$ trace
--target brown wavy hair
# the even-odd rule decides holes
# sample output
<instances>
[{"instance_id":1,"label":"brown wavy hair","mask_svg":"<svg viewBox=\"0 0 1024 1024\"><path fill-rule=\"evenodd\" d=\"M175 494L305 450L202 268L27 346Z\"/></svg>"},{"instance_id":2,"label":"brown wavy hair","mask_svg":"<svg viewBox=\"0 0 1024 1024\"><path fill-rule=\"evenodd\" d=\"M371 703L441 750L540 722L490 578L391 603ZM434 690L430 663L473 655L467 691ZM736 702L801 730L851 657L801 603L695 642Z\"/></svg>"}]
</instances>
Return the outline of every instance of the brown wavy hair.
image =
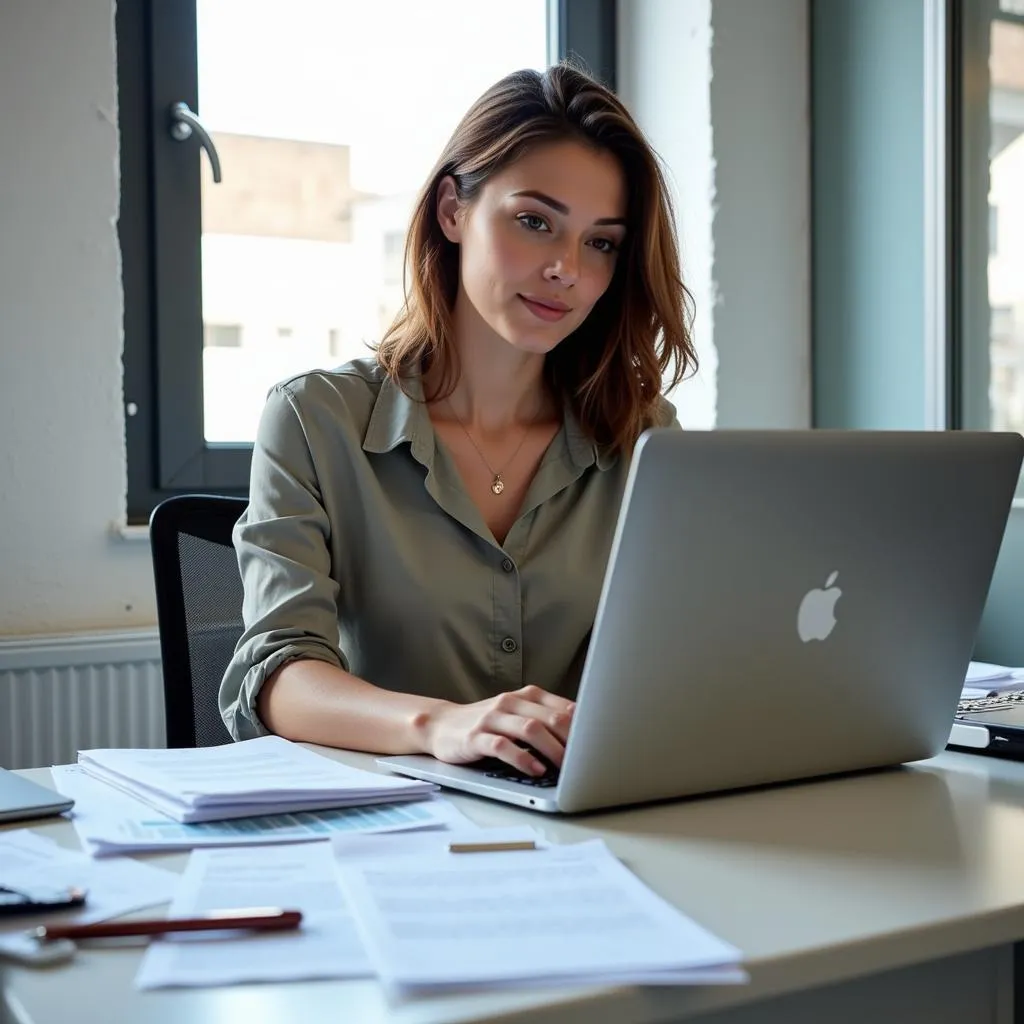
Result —
<instances>
[{"instance_id":1,"label":"brown wavy hair","mask_svg":"<svg viewBox=\"0 0 1024 1024\"><path fill-rule=\"evenodd\" d=\"M545 357L545 378L555 397L567 402L587 436L610 451L630 451L641 432L654 424L658 397L666 383L673 387L697 366L691 331L693 298L681 279L672 203L658 157L619 98L576 65L564 61L541 72L526 69L512 73L488 89L467 112L449 140L418 197L406 241L405 304L375 350L380 364L396 382L411 372L428 369L440 360L441 384L429 401L451 394L460 372L451 338L451 315L459 283L459 247L443 235L437 216L437 191L442 178L452 176L460 203L471 203L489 178L539 146L571 139L616 156L627 179L627 226L611 283L583 323Z\"/></svg>"}]
</instances>

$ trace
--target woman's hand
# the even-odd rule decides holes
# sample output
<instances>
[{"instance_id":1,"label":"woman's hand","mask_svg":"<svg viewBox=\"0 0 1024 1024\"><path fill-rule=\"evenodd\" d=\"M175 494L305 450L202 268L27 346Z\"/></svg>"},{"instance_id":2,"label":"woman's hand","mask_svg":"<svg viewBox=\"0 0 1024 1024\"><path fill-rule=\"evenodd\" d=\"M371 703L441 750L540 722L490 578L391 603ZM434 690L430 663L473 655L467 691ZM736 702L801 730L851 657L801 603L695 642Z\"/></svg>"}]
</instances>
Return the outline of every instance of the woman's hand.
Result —
<instances>
[{"instance_id":1,"label":"woman's hand","mask_svg":"<svg viewBox=\"0 0 1024 1024\"><path fill-rule=\"evenodd\" d=\"M497 758L530 775L543 775L547 767L522 745L531 747L557 767L561 767L575 703L531 685L486 700L466 705L445 702L430 711L425 727L425 745L429 753L440 760L454 764L468 763L487 757Z\"/></svg>"}]
</instances>

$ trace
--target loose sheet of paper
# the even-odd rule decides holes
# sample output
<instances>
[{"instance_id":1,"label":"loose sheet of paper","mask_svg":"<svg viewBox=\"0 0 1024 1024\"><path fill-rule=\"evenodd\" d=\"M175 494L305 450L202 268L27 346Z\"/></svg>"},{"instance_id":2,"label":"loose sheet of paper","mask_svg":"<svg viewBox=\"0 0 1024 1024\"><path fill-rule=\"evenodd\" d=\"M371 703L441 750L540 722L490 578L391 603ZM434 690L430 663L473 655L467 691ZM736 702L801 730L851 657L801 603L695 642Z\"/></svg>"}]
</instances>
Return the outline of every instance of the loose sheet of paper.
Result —
<instances>
[{"instance_id":1,"label":"loose sheet of paper","mask_svg":"<svg viewBox=\"0 0 1024 1024\"><path fill-rule=\"evenodd\" d=\"M78 765L58 765L51 769L56 789L77 801L70 817L86 849L95 855L129 852L309 841L329 838L335 834L404 831L470 826L470 822L449 801L435 797L415 801L264 816L185 825L159 813L143 802L93 777Z\"/></svg>"},{"instance_id":2,"label":"loose sheet of paper","mask_svg":"<svg viewBox=\"0 0 1024 1024\"><path fill-rule=\"evenodd\" d=\"M482 828L466 819L462 824L453 824L451 832L421 832L413 834L369 835L340 835L332 837L332 845L338 861L358 863L368 861L379 863L385 858L402 857L406 858L433 857L447 852L451 843L484 843L531 842L544 850L552 845L537 828L530 826L511 826Z\"/></svg>"},{"instance_id":3,"label":"loose sheet of paper","mask_svg":"<svg viewBox=\"0 0 1024 1024\"><path fill-rule=\"evenodd\" d=\"M77 910L17 916L0 922L0 950L7 943L20 943L23 931L33 926L60 921L86 922L108 919L171 901L179 879L176 873L127 859L110 862L98 862L82 853L65 849L49 839L26 829L0 833L0 883L15 889L22 887L80 887L88 892L85 906Z\"/></svg>"},{"instance_id":4,"label":"loose sheet of paper","mask_svg":"<svg viewBox=\"0 0 1024 1024\"><path fill-rule=\"evenodd\" d=\"M182 917L215 909L269 906L302 910L304 919L299 930L275 933L210 933L157 940L150 945L136 978L136 985L144 989L169 986L206 986L246 982L370 976L373 971L340 890L335 858L330 843L318 842L283 846L193 851L169 913Z\"/></svg>"},{"instance_id":5,"label":"loose sheet of paper","mask_svg":"<svg viewBox=\"0 0 1024 1024\"><path fill-rule=\"evenodd\" d=\"M14 871L73 858L76 853L60 846L54 841L27 828L0 832L0 880L5 879Z\"/></svg>"},{"instance_id":6,"label":"loose sheet of paper","mask_svg":"<svg viewBox=\"0 0 1024 1024\"><path fill-rule=\"evenodd\" d=\"M344 889L373 964L386 985L406 991L544 984L615 983L675 984L742 981L741 954L659 898L622 865L599 840L530 851L470 854L424 853L421 848L432 838L418 835L416 856L359 857L357 847L373 852L373 836L335 841Z\"/></svg>"},{"instance_id":7,"label":"loose sheet of paper","mask_svg":"<svg viewBox=\"0 0 1024 1024\"><path fill-rule=\"evenodd\" d=\"M971 661L969 666L960 699L974 699L997 695L1005 692L1024 690L1024 669L988 663Z\"/></svg>"},{"instance_id":8,"label":"loose sheet of paper","mask_svg":"<svg viewBox=\"0 0 1024 1024\"><path fill-rule=\"evenodd\" d=\"M964 681L966 686L981 686L990 682L1006 682L1015 681L1024 684L1024 668L1020 668L976 661L971 661Z\"/></svg>"}]
</instances>

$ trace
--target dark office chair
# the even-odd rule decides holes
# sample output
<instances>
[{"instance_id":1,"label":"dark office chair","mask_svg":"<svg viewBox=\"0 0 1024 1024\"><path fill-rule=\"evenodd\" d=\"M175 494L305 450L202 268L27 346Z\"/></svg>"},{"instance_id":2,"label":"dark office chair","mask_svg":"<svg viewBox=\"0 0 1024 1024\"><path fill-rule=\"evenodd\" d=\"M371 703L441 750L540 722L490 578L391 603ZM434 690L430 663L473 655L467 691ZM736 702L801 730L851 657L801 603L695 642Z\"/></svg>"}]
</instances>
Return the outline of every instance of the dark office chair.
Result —
<instances>
[{"instance_id":1,"label":"dark office chair","mask_svg":"<svg viewBox=\"0 0 1024 1024\"><path fill-rule=\"evenodd\" d=\"M150 520L150 539L154 570L162 665L167 741L168 747L196 747L217 745L232 741L218 712L218 686L242 631L242 587L231 536L233 526L246 507L246 499L203 495L180 495L165 500L153 510Z\"/></svg>"}]
</instances>

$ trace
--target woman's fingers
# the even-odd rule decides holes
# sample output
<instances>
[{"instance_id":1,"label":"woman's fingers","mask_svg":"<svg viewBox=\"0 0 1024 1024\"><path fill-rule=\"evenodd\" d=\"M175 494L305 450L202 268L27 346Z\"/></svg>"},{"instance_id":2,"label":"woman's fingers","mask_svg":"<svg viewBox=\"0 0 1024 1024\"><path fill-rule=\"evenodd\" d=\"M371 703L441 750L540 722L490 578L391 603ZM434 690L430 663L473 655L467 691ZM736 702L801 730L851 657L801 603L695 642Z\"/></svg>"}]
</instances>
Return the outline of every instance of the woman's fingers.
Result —
<instances>
[{"instance_id":1,"label":"woman's fingers","mask_svg":"<svg viewBox=\"0 0 1024 1024\"><path fill-rule=\"evenodd\" d=\"M569 731L572 721L572 709L565 710L566 702L561 698L556 698L558 704L543 704L520 698L509 702L507 707L501 709L507 712L538 721L553 735L558 739L560 745L563 750L568 738ZM560 757L557 764L562 763Z\"/></svg>"},{"instance_id":2,"label":"woman's fingers","mask_svg":"<svg viewBox=\"0 0 1024 1024\"><path fill-rule=\"evenodd\" d=\"M505 712L496 712L486 718L483 724L485 730L499 736L507 738L519 744L525 744L556 766L560 766L564 755L564 741L537 717ZM533 774L542 774L547 766L524 750L528 760L539 766L540 770L531 772ZM516 758L510 762L508 756L496 755L520 768L523 759L511 751L509 755Z\"/></svg>"},{"instance_id":3,"label":"woman's fingers","mask_svg":"<svg viewBox=\"0 0 1024 1024\"><path fill-rule=\"evenodd\" d=\"M560 713L567 713L571 715L575 708L575 702L551 693L533 685L528 685L515 692L518 697Z\"/></svg>"},{"instance_id":4,"label":"woman's fingers","mask_svg":"<svg viewBox=\"0 0 1024 1024\"><path fill-rule=\"evenodd\" d=\"M492 732L481 734L481 755L492 757L507 763L527 775L536 776L543 775L547 767L532 754L508 735Z\"/></svg>"}]
</instances>

